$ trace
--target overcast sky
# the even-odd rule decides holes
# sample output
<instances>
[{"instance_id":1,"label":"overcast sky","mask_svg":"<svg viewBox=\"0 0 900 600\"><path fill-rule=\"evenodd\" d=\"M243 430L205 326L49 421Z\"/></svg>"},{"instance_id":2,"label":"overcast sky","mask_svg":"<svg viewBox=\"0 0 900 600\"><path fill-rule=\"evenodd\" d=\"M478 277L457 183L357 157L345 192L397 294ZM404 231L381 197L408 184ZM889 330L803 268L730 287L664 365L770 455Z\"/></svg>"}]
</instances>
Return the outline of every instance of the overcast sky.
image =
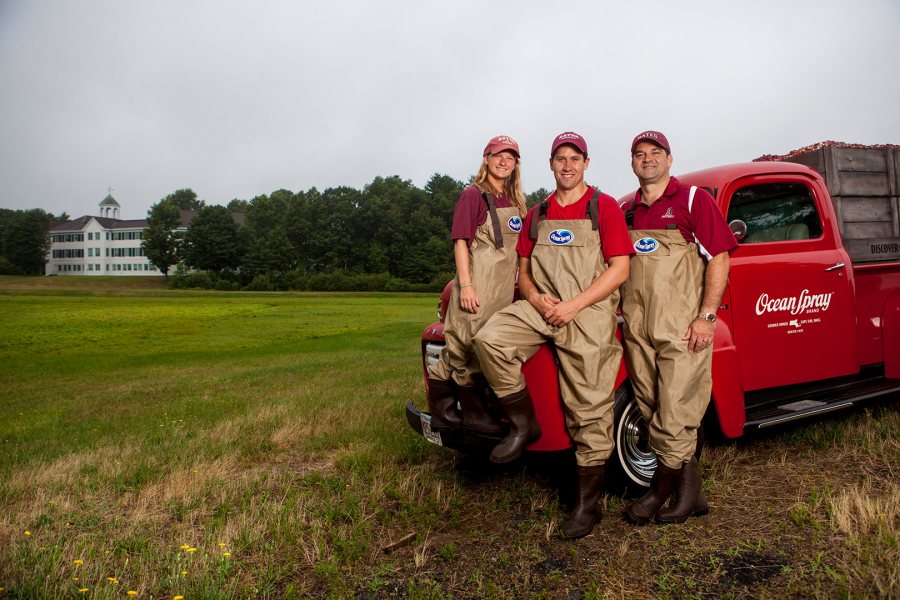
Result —
<instances>
[{"instance_id":1,"label":"overcast sky","mask_svg":"<svg viewBox=\"0 0 900 600\"><path fill-rule=\"evenodd\" d=\"M110 185L125 218L144 218L149 206L176 189L190 187L210 205L286 189L294 191L345 185L361 189L377 176L397 175L422 187L435 172L465 180L476 171L486 140L499 133L513 136L522 147L524 191L554 186L547 159L552 138L569 129L585 135L592 159L586 179L617 197L636 187L629 165L629 142L641 129L662 129L671 141L675 173L784 152L827 139L865 144L900 143L900 5L896 0L814 0L586 2L345 0L338 2L265 1L0 0L0 208L38 208L74 216L95 214Z\"/></svg>"}]
</instances>

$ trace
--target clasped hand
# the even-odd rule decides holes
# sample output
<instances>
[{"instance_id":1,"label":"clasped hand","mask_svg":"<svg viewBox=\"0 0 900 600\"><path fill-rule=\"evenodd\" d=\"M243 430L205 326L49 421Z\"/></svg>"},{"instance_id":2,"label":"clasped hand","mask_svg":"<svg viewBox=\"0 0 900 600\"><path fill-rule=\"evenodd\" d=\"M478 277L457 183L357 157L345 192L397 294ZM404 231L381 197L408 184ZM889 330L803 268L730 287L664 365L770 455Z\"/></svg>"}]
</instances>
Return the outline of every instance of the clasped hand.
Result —
<instances>
[{"instance_id":1,"label":"clasped hand","mask_svg":"<svg viewBox=\"0 0 900 600\"><path fill-rule=\"evenodd\" d=\"M578 312L577 306L571 301L565 301L547 294L534 294L529 301L539 312L547 324L557 327L564 327L574 319Z\"/></svg>"}]
</instances>

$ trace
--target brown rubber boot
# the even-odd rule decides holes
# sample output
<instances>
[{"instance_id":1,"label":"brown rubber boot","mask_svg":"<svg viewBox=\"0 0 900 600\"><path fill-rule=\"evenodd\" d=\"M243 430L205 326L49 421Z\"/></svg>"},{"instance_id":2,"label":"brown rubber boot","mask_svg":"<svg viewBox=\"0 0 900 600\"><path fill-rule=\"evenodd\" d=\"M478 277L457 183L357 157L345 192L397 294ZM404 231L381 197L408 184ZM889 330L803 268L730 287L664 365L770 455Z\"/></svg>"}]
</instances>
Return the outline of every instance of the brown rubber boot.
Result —
<instances>
[{"instance_id":1,"label":"brown rubber boot","mask_svg":"<svg viewBox=\"0 0 900 600\"><path fill-rule=\"evenodd\" d=\"M708 513L708 503L702 491L700 472L696 458L692 457L681 469L681 477L676 490L675 498L669 507L660 509L656 515L656 521L660 523L681 523L694 515L702 515Z\"/></svg>"},{"instance_id":2,"label":"brown rubber boot","mask_svg":"<svg viewBox=\"0 0 900 600\"><path fill-rule=\"evenodd\" d=\"M536 419L533 405L526 387L522 390L498 399L506 414L510 423L510 432L493 450L489 459L494 463L503 464L511 462L518 458L530 442L541 435L541 428Z\"/></svg>"},{"instance_id":3,"label":"brown rubber boot","mask_svg":"<svg viewBox=\"0 0 900 600\"><path fill-rule=\"evenodd\" d=\"M458 397L461 408L463 428L486 434L501 434L505 432L506 428L492 417L485 409L482 398L477 387L463 386L458 386Z\"/></svg>"},{"instance_id":4,"label":"brown rubber boot","mask_svg":"<svg viewBox=\"0 0 900 600\"><path fill-rule=\"evenodd\" d=\"M646 494L632 504L626 511L626 518L633 523L641 525L649 523L660 508L668 499L679 480L682 470L669 468L660 461L658 461L656 470L651 480L650 489Z\"/></svg>"},{"instance_id":5,"label":"brown rubber boot","mask_svg":"<svg viewBox=\"0 0 900 600\"><path fill-rule=\"evenodd\" d=\"M431 419L431 429L439 430L456 429L461 426L462 421L456 410L456 398L454 392L454 385L451 381L428 378L427 400Z\"/></svg>"},{"instance_id":6,"label":"brown rubber boot","mask_svg":"<svg viewBox=\"0 0 900 600\"><path fill-rule=\"evenodd\" d=\"M577 539L588 535L602 518L602 511L598 503L603 490L605 464L593 466L577 466L578 490L578 498L577 503L571 516L560 528L561 536L567 539Z\"/></svg>"}]
</instances>

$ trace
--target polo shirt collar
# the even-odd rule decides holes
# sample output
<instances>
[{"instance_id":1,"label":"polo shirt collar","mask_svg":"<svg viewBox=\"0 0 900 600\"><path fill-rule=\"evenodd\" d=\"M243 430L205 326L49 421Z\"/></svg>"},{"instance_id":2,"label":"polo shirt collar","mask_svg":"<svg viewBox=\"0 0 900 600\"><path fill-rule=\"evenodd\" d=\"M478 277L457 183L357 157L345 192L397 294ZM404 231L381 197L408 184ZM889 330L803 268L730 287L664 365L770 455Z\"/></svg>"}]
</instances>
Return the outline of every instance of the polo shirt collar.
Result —
<instances>
[{"instance_id":1,"label":"polo shirt collar","mask_svg":"<svg viewBox=\"0 0 900 600\"><path fill-rule=\"evenodd\" d=\"M660 198L662 198L674 196L680 186L679 181L673 176L671 176L666 188ZM638 188L635 194L634 202L636 207L637 205L649 206L642 201L642 192L640 188Z\"/></svg>"}]
</instances>

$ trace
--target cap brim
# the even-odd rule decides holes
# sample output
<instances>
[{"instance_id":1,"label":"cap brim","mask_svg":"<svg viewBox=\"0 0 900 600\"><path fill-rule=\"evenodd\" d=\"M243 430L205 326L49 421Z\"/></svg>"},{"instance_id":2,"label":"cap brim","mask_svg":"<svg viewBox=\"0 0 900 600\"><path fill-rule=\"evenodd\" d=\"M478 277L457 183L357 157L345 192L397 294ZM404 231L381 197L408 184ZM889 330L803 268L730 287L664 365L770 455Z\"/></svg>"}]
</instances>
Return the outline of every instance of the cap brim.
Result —
<instances>
[{"instance_id":1,"label":"cap brim","mask_svg":"<svg viewBox=\"0 0 900 600\"><path fill-rule=\"evenodd\" d=\"M495 148L493 148L486 152L485 157L489 154L496 154L503 151L507 150L512 152L517 158L521 158L519 152L514 146L506 145L502 145Z\"/></svg>"}]
</instances>

